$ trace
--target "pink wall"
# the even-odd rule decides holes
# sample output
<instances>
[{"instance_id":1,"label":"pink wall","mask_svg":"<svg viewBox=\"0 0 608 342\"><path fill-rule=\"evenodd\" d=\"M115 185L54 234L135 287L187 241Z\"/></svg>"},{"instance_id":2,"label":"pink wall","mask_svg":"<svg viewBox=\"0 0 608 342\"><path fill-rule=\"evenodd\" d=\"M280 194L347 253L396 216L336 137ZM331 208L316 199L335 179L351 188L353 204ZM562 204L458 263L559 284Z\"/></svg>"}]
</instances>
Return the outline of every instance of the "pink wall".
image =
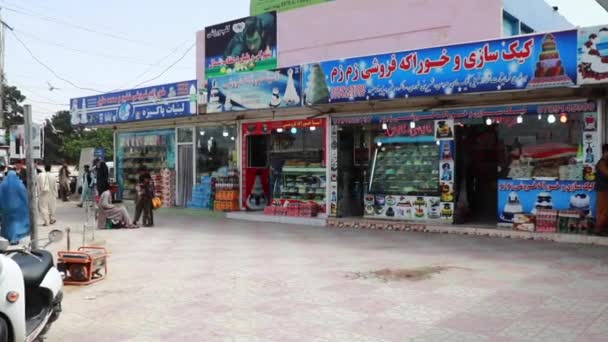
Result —
<instances>
[{"instance_id":1,"label":"pink wall","mask_svg":"<svg viewBox=\"0 0 608 342\"><path fill-rule=\"evenodd\" d=\"M337 0L328 3L280 13L278 19L279 66L289 66L327 60L452 44L501 37L502 0ZM197 76L200 87L204 78L204 31L197 33Z\"/></svg>"}]
</instances>

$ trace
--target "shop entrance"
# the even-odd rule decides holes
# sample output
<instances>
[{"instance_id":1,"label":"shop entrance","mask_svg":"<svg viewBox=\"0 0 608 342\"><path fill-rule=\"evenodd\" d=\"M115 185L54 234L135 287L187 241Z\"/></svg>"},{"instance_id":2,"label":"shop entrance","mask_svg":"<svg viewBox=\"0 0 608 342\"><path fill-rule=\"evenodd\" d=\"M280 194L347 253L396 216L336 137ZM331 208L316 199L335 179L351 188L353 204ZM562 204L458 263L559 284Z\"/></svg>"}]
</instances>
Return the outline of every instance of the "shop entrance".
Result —
<instances>
[{"instance_id":1,"label":"shop entrance","mask_svg":"<svg viewBox=\"0 0 608 342\"><path fill-rule=\"evenodd\" d=\"M338 203L338 212L340 217L360 217L364 216L364 196L368 187L370 153L371 135L370 128L365 126L343 126L338 133L338 192L339 196Z\"/></svg>"},{"instance_id":2,"label":"shop entrance","mask_svg":"<svg viewBox=\"0 0 608 342\"><path fill-rule=\"evenodd\" d=\"M456 207L456 223L482 223L495 224L496 220L497 196L497 187L498 173L500 166L499 156L501 155L497 125L469 124L456 125L456 179L459 191Z\"/></svg>"}]
</instances>

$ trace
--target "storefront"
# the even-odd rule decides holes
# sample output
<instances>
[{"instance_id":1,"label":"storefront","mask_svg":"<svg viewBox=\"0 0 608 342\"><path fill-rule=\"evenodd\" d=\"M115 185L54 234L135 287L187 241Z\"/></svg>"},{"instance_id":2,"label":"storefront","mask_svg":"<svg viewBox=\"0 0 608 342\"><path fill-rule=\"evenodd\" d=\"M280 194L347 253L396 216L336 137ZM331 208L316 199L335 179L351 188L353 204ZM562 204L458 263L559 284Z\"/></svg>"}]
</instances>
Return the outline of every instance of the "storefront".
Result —
<instances>
[{"instance_id":1,"label":"storefront","mask_svg":"<svg viewBox=\"0 0 608 342\"><path fill-rule=\"evenodd\" d=\"M601 119L594 100L573 102L529 104L438 111L383 114L332 118L330 159L337 162L332 165L330 175L330 215L338 217L361 217L397 220L432 221L450 223L480 223L527 230L585 233L592 224L595 212L594 165L600 157L600 135ZM544 215L555 216L554 224L545 224Z\"/></svg>"},{"instance_id":2,"label":"storefront","mask_svg":"<svg viewBox=\"0 0 608 342\"><path fill-rule=\"evenodd\" d=\"M270 215L314 216L318 213L324 214L326 210L326 125L326 118L312 119L254 122L242 123L242 161L243 189L241 199L243 208L253 211L264 211ZM285 212L291 206L296 212L291 213ZM310 208L310 212L304 213L305 210L296 209Z\"/></svg>"}]
</instances>

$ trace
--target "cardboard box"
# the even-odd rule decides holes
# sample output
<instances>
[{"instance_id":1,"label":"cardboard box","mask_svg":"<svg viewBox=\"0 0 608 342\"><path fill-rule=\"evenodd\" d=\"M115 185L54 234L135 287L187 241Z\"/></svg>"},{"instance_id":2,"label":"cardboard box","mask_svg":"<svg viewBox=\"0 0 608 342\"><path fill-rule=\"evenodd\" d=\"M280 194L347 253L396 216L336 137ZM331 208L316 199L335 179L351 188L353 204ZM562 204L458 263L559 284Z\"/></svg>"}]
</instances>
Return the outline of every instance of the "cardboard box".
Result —
<instances>
[{"instance_id":1,"label":"cardboard box","mask_svg":"<svg viewBox=\"0 0 608 342\"><path fill-rule=\"evenodd\" d=\"M531 215L523 214L516 214L514 218L513 224L513 228L514 230L531 232L535 231L536 225L536 221L535 216Z\"/></svg>"}]
</instances>

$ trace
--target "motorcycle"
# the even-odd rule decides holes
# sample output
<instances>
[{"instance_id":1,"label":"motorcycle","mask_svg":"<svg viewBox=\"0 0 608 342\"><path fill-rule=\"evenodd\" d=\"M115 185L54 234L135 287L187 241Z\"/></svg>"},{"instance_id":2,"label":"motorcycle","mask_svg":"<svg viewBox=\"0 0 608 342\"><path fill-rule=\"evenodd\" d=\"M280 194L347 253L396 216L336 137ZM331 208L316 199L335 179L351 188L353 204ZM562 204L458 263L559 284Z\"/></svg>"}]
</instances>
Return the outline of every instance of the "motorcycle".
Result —
<instances>
[{"instance_id":1,"label":"motorcycle","mask_svg":"<svg viewBox=\"0 0 608 342\"><path fill-rule=\"evenodd\" d=\"M24 246L10 246L7 240L0 238L0 342L34 342L41 341L53 322L57 320L61 311L61 305L63 294L63 280L53 261L53 257L51 253L43 249L31 249L31 243ZM63 231L54 230L49 233L47 244L41 248L45 248L51 244L60 241L63 237Z\"/></svg>"}]
</instances>

